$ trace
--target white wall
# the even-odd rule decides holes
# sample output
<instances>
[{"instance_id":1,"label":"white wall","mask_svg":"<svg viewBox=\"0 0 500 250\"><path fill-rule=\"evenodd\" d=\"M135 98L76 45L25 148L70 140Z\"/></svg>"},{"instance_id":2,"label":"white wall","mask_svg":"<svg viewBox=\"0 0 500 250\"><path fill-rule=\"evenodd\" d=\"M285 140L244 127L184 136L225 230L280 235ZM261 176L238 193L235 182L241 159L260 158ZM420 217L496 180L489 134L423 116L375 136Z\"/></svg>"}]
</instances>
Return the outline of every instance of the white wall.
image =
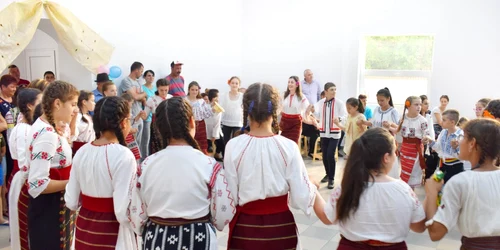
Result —
<instances>
[{"instance_id":1,"label":"white wall","mask_svg":"<svg viewBox=\"0 0 500 250\"><path fill-rule=\"evenodd\" d=\"M284 90L289 75L302 75L304 69L311 68L322 83L333 80L339 88L338 97L344 99L357 95L359 46L360 38L366 35L406 35L429 34L435 36L434 66L429 92L433 106L438 103L438 96L448 94L451 99L450 107L458 109L468 116L473 116L472 108L477 99L488 96L499 98L500 86L496 72L500 67L500 15L496 15L500 7L500 1L494 0L462 1L446 0L437 1L431 0L376 0L329 1L325 0L218 0L212 1L190 0L183 1L125 0L120 2L95 0L84 1L54 0L66 7L117 48L109 65L119 65L126 76L132 62L137 60L143 62L146 69L153 69L159 78L169 74L169 63L173 60L181 60L185 62L183 74L187 82L198 80L203 87L227 88L226 81L231 75L241 75L244 87L256 81L268 82ZM0 2L1 9L13 0Z\"/></svg>"}]
</instances>

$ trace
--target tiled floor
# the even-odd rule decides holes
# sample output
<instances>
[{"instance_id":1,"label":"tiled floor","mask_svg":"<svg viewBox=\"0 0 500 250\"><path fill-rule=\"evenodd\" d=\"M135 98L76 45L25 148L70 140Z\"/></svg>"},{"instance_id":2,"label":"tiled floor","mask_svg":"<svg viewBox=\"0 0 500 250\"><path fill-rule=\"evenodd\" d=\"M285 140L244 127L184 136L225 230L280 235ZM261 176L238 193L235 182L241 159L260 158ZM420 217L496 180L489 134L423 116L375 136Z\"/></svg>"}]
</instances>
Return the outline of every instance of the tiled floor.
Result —
<instances>
[{"instance_id":1,"label":"tiled floor","mask_svg":"<svg viewBox=\"0 0 500 250\"><path fill-rule=\"evenodd\" d=\"M300 234L300 241L304 250L317 250L336 249L340 239L340 235L337 226L327 226L322 224L314 214L309 218L300 211L293 210ZM460 248L460 239L461 235L454 229L442 240L438 242L432 242L429 237L427 232L420 234L410 232L406 241L410 250L451 250ZM309 159L305 160L309 174L320 180L324 175L324 171L323 164L319 161L313 162ZM0 227L0 250L9 250L9 232L8 227ZM227 241L227 228L222 232L218 232L219 246L220 250L226 249ZM338 165L335 185L339 185L343 171L344 161L340 160ZM320 191L323 197L327 198L331 191L326 188L326 184L322 184ZM422 188L415 190L421 200L424 200L424 192Z\"/></svg>"}]
</instances>

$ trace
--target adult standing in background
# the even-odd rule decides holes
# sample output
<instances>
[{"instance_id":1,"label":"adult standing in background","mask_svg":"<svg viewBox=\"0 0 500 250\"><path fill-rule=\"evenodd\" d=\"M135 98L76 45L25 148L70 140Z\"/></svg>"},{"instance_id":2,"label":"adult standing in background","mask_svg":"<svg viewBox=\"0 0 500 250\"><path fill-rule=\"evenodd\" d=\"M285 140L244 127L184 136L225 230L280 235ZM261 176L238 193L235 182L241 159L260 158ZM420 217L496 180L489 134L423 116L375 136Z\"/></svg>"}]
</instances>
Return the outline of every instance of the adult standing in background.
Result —
<instances>
[{"instance_id":1,"label":"adult standing in background","mask_svg":"<svg viewBox=\"0 0 500 250\"><path fill-rule=\"evenodd\" d=\"M106 82L110 81L109 77L107 73L100 73L96 76L96 80L95 81L97 85L96 89L95 89L92 91L94 95L95 101L96 103L101 99L104 97L103 92L103 84Z\"/></svg>"},{"instance_id":2,"label":"adult standing in background","mask_svg":"<svg viewBox=\"0 0 500 250\"><path fill-rule=\"evenodd\" d=\"M184 88L184 78L180 75L182 70L182 65L184 64L179 61L172 61L170 67L171 65L171 71L170 75L167 76L166 79L170 84L169 94L173 96L173 97L177 96L184 97L186 96Z\"/></svg>"},{"instance_id":3,"label":"adult standing in background","mask_svg":"<svg viewBox=\"0 0 500 250\"><path fill-rule=\"evenodd\" d=\"M442 118L442 114L446 109L449 102L449 97L446 95L442 95L440 98L440 106L434 108L432 111L433 124L435 133L435 138L436 140L438 136L442 129L442 122L443 122Z\"/></svg>"},{"instance_id":4,"label":"adult standing in background","mask_svg":"<svg viewBox=\"0 0 500 250\"><path fill-rule=\"evenodd\" d=\"M6 152L5 156L6 162L6 178L9 178L13 169L13 160L10 153L9 146L7 138L7 123L4 118L11 109L15 108L14 97L17 89L17 85L18 79L11 75L5 75L0 78L0 115L1 113L0 120L0 130L6 143Z\"/></svg>"},{"instance_id":5,"label":"adult standing in background","mask_svg":"<svg viewBox=\"0 0 500 250\"><path fill-rule=\"evenodd\" d=\"M28 80L22 79L20 77L20 73L19 68L15 65L11 64L8 68L9 69L8 74L12 76L16 79L18 89L19 88L24 88L28 86L30 82Z\"/></svg>"},{"instance_id":6,"label":"adult standing in background","mask_svg":"<svg viewBox=\"0 0 500 250\"><path fill-rule=\"evenodd\" d=\"M321 84L317 81L313 79L313 72L309 69L304 70L304 80L301 84L302 92L305 96L311 105L316 104L320 98L321 93L322 89ZM308 156L312 158L315 144L316 141L319 136L319 131L313 123L314 119L304 119L302 125L302 135L310 138L308 148Z\"/></svg>"},{"instance_id":7,"label":"adult standing in background","mask_svg":"<svg viewBox=\"0 0 500 250\"><path fill-rule=\"evenodd\" d=\"M142 141L140 145L142 154L143 154L143 158L149 156L149 147L151 128L152 117L153 113L149 111L149 114L143 122L144 126L143 125ZM145 78L145 84L141 86L143 90L147 95L147 99L153 98L156 94L154 93L157 92L157 87L153 83L155 79L155 75L154 71L150 70L146 70L143 75L144 80ZM146 104L144 104L144 109L146 109Z\"/></svg>"},{"instance_id":8,"label":"adult standing in background","mask_svg":"<svg viewBox=\"0 0 500 250\"><path fill-rule=\"evenodd\" d=\"M54 82L56 79L55 80L55 76L54 72L50 71L46 71L44 74L44 80L45 80L50 83Z\"/></svg>"},{"instance_id":9,"label":"adult standing in background","mask_svg":"<svg viewBox=\"0 0 500 250\"><path fill-rule=\"evenodd\" d=\"M367 96L363 94L360 94L358 97L358 98L361 102L362 103L365 110L364 114L367 120L370 120L373 116L373 111L367 105Z\"/></svg>"},{"instance_id":10,"label":"adult standing in background","mask_svg":"<svg viewBox=\"0 0 500 250\"><path fill-rule=\"evenodd\" d=\"M131 110L131 117L137 117L143 110L143 105L146 101L147 94L143 90L141 85L137 80L143 75L144 68L143 64L139 62L134 62L131 66L129 76L124 78L121 83L119 87L119 97L124 93L128 93L134 100ZM137 132L135 137L137 145L141 145L142 141L143 122L139 121L138 125L132 125L137 128ZM140 156L145 156L142 151Z\"/></svg>"}]
</instances>

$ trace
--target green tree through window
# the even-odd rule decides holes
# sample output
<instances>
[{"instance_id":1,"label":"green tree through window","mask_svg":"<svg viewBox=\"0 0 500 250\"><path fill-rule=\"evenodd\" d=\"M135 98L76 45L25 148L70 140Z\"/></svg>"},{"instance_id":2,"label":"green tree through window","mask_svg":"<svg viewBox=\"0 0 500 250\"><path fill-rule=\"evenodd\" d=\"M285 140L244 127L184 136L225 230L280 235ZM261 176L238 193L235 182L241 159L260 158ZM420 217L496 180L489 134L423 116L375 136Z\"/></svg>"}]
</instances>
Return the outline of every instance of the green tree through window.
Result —
<instances>
[{"instance_id":1,"label":"green tree through window","mask_svg":"<svg viewBox=\"0 0 500 250\"><path fill-rule=\"evenodd\" d=\"M365 69L372 70L432 70L432 64L433 46L434 38L431 36L371 36L366 38L366 54Z\"/></svg>"}]
</instances>

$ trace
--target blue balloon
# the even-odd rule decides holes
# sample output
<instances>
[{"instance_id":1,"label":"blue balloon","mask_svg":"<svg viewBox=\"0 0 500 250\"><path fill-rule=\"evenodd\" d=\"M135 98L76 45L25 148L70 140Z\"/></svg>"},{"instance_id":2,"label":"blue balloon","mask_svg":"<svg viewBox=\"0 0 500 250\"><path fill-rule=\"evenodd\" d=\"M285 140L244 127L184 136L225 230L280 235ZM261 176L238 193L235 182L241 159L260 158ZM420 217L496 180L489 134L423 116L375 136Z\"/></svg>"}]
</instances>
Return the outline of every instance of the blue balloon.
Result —
<instances>
[{"instance_id":1,"label":"blue balloon","mask_svg":"<svg viewBox=\"0 0 500 250\"><path fill-rule=\"evenodd\" d=\"M122 73L121 69L117 66L112 66L109 70L109 77L115 79L120 77Z\"/></svg>"}]
</instances>

